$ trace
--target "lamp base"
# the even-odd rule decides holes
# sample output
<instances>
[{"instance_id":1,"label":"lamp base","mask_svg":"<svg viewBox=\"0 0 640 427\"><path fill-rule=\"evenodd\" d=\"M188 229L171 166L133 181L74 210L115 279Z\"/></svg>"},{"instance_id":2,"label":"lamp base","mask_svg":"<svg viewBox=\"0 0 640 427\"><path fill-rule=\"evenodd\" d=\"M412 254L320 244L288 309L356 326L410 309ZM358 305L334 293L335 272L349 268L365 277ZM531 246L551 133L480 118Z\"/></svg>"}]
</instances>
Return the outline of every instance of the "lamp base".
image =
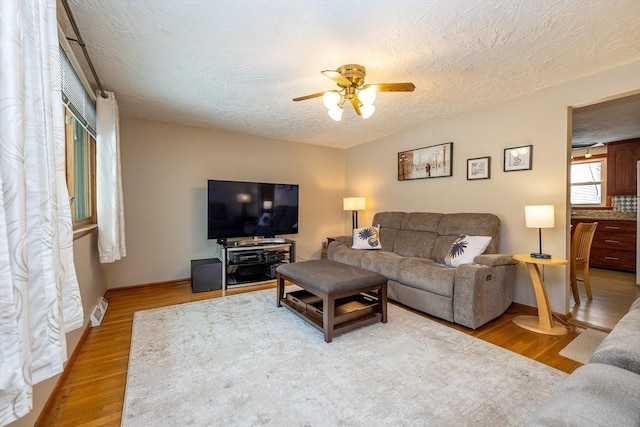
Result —
<instances>
[{"instance_id":1,"label":"lamp base","mask_svg":"<svg viewBox=\"0 0 640 427\"><path fill-rule=\"evenodd\" d=\"M542 253L532 253L529 255L533 258L544 259L551 259L551 255L550 254Z\"/></svg>"}]
</instances>

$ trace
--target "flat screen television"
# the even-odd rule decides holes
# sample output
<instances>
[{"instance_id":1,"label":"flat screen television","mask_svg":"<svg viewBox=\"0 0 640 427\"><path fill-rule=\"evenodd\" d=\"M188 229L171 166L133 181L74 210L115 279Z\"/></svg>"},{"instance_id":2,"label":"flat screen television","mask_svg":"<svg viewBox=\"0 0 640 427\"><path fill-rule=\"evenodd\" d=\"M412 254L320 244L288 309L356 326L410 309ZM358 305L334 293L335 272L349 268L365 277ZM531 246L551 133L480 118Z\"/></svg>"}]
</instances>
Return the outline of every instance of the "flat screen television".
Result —
<instances>
[{"instance_id":1,"label":"flat screen television","mask_svg":"<svg viewBox=\"0 0 640 427\"><path fill-rule=\"evenodd\" d=\"M298 234L299 186L295 184L284 184L215 180L208 180L208 239L216 239L221 242L231 238L256 237L273 237L277 235Z\"/></svg>"}]
</instances>

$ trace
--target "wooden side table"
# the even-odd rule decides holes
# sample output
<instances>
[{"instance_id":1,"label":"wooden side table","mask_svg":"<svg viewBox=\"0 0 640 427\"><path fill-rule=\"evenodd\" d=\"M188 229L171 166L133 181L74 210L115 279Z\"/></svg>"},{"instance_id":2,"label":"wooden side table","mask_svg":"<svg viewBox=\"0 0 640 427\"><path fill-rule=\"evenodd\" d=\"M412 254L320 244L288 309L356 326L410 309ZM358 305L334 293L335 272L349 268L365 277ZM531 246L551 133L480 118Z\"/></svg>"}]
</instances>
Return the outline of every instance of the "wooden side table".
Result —
<instances>
[{"instance_id":1,"label":"wooden side table","mask_svg":"<svg viewBox=\"0 0 640 427\"><path fill-rule=\"evenodd\" d=\"M548 335L564 335L568 333L567 328L553 321L551 311L549 307L548 298L544 283L538 265L564 265L568 264L568 260L560 258L542 259L534 258L527 254L518 254L513 256L515 260L526 263L533 285L538 311L538 316L517 316L513 318L513 323L527 330Z\"/></svg>"}]
</instances>

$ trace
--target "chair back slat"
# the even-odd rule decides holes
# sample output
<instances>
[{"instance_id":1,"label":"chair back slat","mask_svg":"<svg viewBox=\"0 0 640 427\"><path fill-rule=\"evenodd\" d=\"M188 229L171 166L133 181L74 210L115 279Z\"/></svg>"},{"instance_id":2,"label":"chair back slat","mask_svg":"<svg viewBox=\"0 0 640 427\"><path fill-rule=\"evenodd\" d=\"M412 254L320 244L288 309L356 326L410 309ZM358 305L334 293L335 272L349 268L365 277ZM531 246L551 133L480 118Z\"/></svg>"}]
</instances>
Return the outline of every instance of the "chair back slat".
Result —
<instances>
[{"instance_id":1,"label":"chair back slat","mask_svg":"<svg viewBox=\"0 0 640 427\"><path fill-rule=\"evenodd\" d=\"M580 304L579 290L577 284L577 271L582 272L582 278L589 301L593 298L589 280L589 261L592 243L598 222L592 223L578 223L575 228L572 238L570 266L570 277L572 293L576 304Z\"/></svg>"},{"instance_id":2,"label":"chair back slat","mask_svg":"<svg viewBox=\"0 0 640 427\"><path fill-rule=\"evenodd\" d=\"M593 239L598 224L597 222L591 223L581 223L583 222L577 224L576 228L573 234L572 242L571 261L573 263L580 263L584 262L588 263Z\"/></svg>"}]
</instances>

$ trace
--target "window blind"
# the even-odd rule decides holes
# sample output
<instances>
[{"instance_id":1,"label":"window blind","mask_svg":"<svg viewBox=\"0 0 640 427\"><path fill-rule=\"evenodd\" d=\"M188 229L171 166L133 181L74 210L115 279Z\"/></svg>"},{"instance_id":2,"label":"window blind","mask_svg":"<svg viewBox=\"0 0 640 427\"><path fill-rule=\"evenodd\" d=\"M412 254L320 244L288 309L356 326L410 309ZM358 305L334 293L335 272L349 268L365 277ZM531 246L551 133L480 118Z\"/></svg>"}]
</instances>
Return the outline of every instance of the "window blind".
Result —
<instances>
[{"instance_id":1,"label":"window blind","mask_svg":"<svg viewBox=\"0 0 640 427\"><path fill-rule=\"evenodd\" d=\"M62 47L59 46L62 87L62 99L64 104L88 132L95 138L96 136L96 106L90 96L87 92Z\"/></svg>"}]
</instances>

